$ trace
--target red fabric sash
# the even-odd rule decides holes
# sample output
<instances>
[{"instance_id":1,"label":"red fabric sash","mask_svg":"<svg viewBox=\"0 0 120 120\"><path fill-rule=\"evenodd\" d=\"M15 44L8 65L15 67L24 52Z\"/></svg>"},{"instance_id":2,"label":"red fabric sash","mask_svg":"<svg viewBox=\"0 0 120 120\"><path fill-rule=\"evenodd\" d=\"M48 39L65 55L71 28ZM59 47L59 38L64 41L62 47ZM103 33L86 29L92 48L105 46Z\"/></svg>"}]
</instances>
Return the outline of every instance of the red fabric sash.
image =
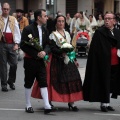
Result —
<instances>
[{"instance_id":1,"label":"red fabric sash","mask_svg":"<svg viewBox=\"0 0 120 120\"><path fill-rule=\"evenodd\" d=\"M117 49L115 48L111 48L111 65L115 65L119 64L119 59L117 55Z\"/></svg>"},{"instance_id":2,"label":"red fabric sash","mask_svg":"<svg viewBox=\"0 0 120 120\"><path fill-rule=\"evenodd\" d=\"M13 43L13 37L12 33L5 33L3 32L6 42L6 43L11 44Z\"/></svg>"}]
</instances>

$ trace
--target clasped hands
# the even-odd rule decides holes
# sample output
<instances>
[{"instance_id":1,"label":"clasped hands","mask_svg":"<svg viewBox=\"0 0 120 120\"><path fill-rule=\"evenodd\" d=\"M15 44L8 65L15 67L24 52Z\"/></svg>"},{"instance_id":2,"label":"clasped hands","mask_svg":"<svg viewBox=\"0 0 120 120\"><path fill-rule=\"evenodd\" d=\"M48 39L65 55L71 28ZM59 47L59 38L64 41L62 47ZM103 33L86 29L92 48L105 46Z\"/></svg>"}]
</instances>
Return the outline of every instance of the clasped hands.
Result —
<instances>
[{"instance_id":1,"label":"clasped hands","mask_svg":"<svg viewBox=\"0 0 120 120\"><path fill-rule=\"evenodd\" d=\"M44 58L45 54L46 55L45 51L41 51L40 53L39 51L37 56L40 58Z\"/></svg>"},{"instance_id":2,"label":"clasped hands","mask_svg":"<svg viewBox=\"0 0 120 120\"><path fill-rule=\"evenodd\" d=\"M77 68L78 66L79 68L79 63L76 61L78 60L74 61L74 62ZM62 53L62 55L64 58L67 54L66 53Z\"/></svg>"}]
</instances>

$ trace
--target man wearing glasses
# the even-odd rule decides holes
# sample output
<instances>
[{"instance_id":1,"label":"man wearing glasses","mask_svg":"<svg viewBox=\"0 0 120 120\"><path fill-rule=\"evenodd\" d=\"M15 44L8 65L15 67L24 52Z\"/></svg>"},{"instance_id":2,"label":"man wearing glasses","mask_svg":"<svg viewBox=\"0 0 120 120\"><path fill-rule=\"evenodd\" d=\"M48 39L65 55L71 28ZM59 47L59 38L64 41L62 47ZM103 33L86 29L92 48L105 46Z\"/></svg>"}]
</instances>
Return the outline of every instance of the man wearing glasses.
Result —
<instances>
[{"instance_id":1,"label":"man wearing glasses","mask_svg":"<svg viewBox=\"0 0 120 120\"><path fill-rule=\"evenodd\" d=\"M104 19L104 27L102 27L96 30L94 36L93 36L89 52L88 57L86 68L85 78L83 86L83 93L84 99L85 101L94 102L99 102L101 103L100 108L102 112L114 111L115 110L114 108L110 106L110 93L112 93L112 98L117 98L117 94L118 96L120 93L120 88L117 86L120 86L119 75L120 74L119 65L120 64L118 55L117 54L119 48L120 50L120 44L119 46L120 40L120 30L114 28L115 22L116 24L115 16L113 13L109 13L109 12L105 14Z\"/></svg>"},{"instance_id":2,"label":"man wearing glasses","mask_svg":"<svg viewBox=\"0 0 120 120\"><path fill-rule=\"evenodd\" d=\"M8 83L10 87L13 90L15 90L15 85L14 85L16 77L17 63L17 55L16 50L18 49L18 45L20 42L21 37L19 28L18 23L16 19L16 18L13 17L9 15L10 9L10 5L7 3L3 3L2 8L2 15L0 17L0 69L1 85L2 89L0 89L4 92L7 92L8 91L7 86ZM7 62L10 66L8 80L7 79Z\"/></svg>"}]
</instances>

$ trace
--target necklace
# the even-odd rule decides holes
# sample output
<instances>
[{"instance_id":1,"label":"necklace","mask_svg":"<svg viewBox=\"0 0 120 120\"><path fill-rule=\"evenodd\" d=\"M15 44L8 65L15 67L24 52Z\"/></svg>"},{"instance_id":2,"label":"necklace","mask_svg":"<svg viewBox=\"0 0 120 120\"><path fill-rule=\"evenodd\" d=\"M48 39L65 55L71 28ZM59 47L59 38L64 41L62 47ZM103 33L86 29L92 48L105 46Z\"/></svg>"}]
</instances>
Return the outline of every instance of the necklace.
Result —
<instances>
[{"instance_id":1,"label":"necklace","mask_svg":"<svg viewBox=\"0 0 120 120\"><path fill-rule=\"evenodd\" d=\"M60 32L57 30L59 33L60 34L62 35L65 40L66 38L66 36L64 31L63 30L64 35Z\"/></svg>"}]
</instances>

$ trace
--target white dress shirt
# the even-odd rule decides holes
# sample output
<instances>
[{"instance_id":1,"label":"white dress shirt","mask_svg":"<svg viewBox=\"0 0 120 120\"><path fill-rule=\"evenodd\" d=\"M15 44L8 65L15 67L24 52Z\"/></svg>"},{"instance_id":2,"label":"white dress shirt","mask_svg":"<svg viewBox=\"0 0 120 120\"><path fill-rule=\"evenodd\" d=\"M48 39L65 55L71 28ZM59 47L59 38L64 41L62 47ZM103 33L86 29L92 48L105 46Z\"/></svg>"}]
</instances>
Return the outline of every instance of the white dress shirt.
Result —
<instances>
[{"instance_id":1,"label":"white dress shirt","mask_svg":"<svg viewBox=\"0 0 120 120\"><path fill-rule=\"evenodd\" d=\"M39 38L40 46L42 46L42 29L40 25L36 26L38 27L39 34Z\"/></svg>"}]
</instances>

